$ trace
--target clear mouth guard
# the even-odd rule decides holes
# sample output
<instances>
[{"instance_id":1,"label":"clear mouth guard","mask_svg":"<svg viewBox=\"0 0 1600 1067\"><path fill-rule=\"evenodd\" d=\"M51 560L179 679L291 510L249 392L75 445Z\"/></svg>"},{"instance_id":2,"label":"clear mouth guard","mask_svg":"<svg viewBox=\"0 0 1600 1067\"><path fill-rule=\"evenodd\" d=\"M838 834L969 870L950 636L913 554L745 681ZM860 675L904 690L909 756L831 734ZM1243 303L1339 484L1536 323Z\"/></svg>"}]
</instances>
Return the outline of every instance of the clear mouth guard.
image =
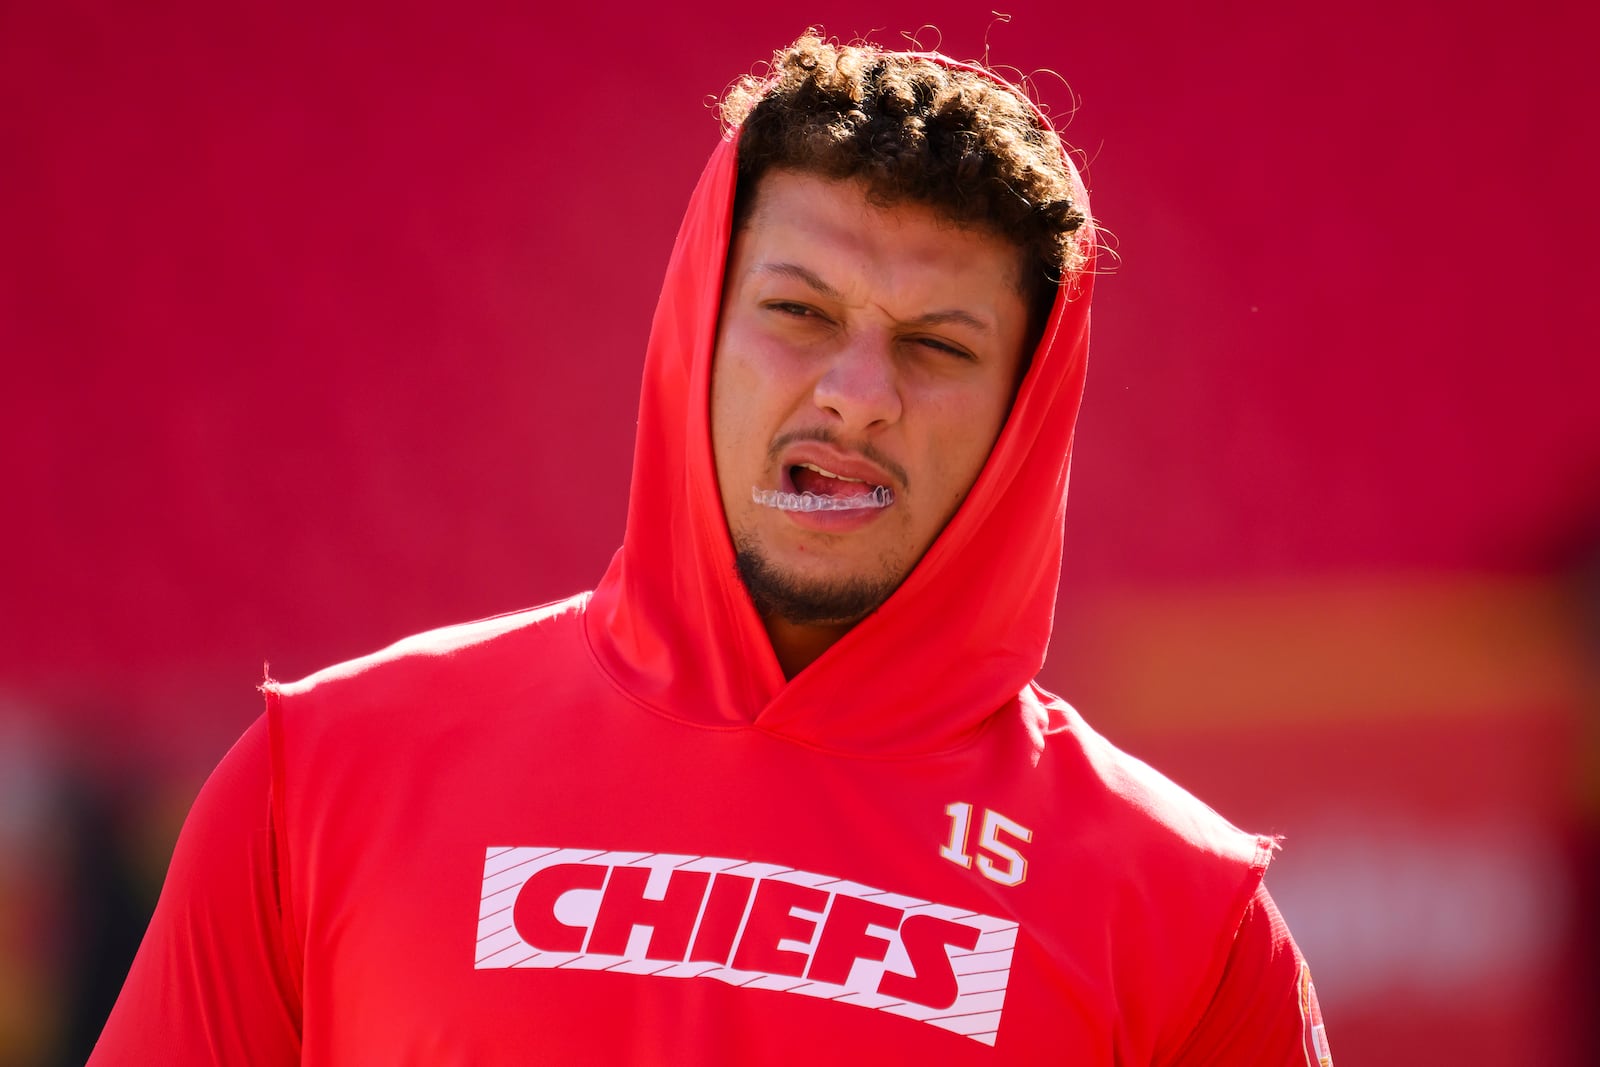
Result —
<instances>
[{"instance_id":1,"label":"clear mouth guard","mask_svg":"<svg viewBox=\"0 0 1600 1067\"><path fill-rule=\"evenodd\" d=\"M877 486L868 494L842 496L826 496L808 492L798 493L752 488L752 498L755 503L784 511L812 512L825 511L841 511L884 508L893 503L894 497L889 487Z\"/></svg>"}]
</instances>

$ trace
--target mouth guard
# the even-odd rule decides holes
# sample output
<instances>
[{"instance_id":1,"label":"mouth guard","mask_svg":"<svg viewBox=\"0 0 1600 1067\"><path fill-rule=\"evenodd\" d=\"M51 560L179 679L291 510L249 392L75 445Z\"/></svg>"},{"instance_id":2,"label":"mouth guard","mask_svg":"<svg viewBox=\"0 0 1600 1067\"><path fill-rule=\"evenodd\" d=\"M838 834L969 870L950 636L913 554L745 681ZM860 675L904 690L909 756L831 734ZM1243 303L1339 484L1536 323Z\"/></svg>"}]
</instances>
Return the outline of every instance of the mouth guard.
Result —
<instances>
[{"instance_id":1,"label":"mouth guard","mask_svg":"<svg viewBox=\"0 0 1600 1067\"><path fill-rule=\"evenodd\" d=\"M796 493L752 487L752 499L755 503L782 511L808 512L829 511L843 511L885 508L894 502L893 492L885 486L877 486L868 494L836 497L820 495L810 492Z\"/></svg>"}]
</instances>

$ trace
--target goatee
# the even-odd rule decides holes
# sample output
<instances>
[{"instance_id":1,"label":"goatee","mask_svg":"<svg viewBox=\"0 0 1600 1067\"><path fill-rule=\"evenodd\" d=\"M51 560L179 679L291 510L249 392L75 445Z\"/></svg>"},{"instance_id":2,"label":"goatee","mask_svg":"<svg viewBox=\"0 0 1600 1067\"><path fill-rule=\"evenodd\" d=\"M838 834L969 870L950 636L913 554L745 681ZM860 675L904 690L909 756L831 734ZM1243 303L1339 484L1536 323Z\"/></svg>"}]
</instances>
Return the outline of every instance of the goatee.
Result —
<instances>
[{"instance_id":1,"label":"goatee","mask_svg":"<svg viewBox=\"0 0 1600 1067\"><path fill-rule=\"evenodd\" d=\"M860 578L817 582L803 581L773 566L752 545L736 545L736 569L758 612L764 618L775 616L795 625L848 625L857 622L880 606L894 590L898 581Z\"/></svg>"}]
</instances>

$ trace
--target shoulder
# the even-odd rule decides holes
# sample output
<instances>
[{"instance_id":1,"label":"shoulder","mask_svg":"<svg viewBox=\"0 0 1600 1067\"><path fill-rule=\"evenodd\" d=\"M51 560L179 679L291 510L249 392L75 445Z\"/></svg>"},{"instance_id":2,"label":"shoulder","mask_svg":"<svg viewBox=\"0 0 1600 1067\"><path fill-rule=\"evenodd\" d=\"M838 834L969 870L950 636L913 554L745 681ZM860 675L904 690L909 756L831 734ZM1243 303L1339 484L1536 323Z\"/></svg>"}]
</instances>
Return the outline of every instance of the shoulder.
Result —
<instances>
[{"instance_id":1,"label":"shoulder","mask_svg":"<svg viewBox=\"0 0 1600 1067\"><path fill-rule=\"evenodd\" d=\"M295 682L267 680L261 685L276 761L320 755L343 765L358 750L369 757L432 745L442 733L512 718L564 691L593 688L595 672L581 624L587 593L560 602L413 635L377 652L334 665Z\"/></svg>"},{"instance_id":2,"label":"shoulder","mask_svg":"<svg viewBox=\"0 0 1600 1067\"><path fill-rule=\"evenodd\" d=\"M1094 873L1092 881L1082 874L1073 885L1075 896L1094 883L1099 893L1094 905L1115 937L1119 959L1117 1000L1127 1015L1144 1019L1154 1037L1152 1048L1167 1055L1186 1041L1204 1015L1238 949L1237 938L1262 890L1263 878L1277 846L1276 839L1243 831L1199 798L1098 733L1066 702L1037 688L1025 713L1033 719L1040 768L1047 771L1063 818L1070 822L1081 847L1074 870ZM1248 950L1236 970L1256 961Z\"/></svg>"},{"instance_id":3,"label":"shoulder","mask_svg":"<svg viewBox=\"0 0 1600 1067\"><path fill-rule=\"evenodd\" d=\"M359 683L380 684L391 676L411 676L469 662L481 665L501 657L527 651L529 644L575 632L590 595L583 593L564 600L408 636L377 652L336 664L297 681L284 683L268 679L262 689L281 698L295 698L335 690L346 690Z\"/></svg>"},{"instance_id":4,"label":"shoulder","mask_svg":"<svg viewBox=\"0 0 1600 1067\"><path fill-rule=\"evenodd\" d=\"M1081 810L1086 806L1120 838L1121 848L1139 854L1154 852L1175 858L1183 855L1254 871L1258 881L1278 844L1272 838L1243 831L1190 792L1136 756L1126 752L1099 733L1066 701L1036 687L1024 694L1025 714L1033 719L1041 763L1051 763L1056 774L1072 783L1072 797Z\"/></svg>"}]
</instances>

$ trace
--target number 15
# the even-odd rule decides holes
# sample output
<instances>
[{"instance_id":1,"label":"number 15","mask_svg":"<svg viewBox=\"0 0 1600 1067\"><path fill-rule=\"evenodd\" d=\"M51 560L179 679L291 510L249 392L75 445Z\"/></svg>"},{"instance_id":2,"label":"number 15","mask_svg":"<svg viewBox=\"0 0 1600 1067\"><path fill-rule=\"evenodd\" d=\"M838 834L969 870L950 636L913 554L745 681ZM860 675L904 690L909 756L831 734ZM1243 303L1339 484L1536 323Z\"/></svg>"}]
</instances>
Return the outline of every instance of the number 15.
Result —
<instances>
[{"instance_id":1,"label":"number 15","mask_svg":"<svg viewBox=\"0 0 1600 1067\"><path fill-rule=\"evenodd\" d=\"M1014 846L1000 839L999 834L1003 832L1023 843L1031 842L1032 831L995 811L985 809L978 843L979 853L976 857L977 869L986 877L1002 885L1015 886L1025 879L1026 860ZM971 868L974 859L967 851L973 808L970 803L956 802L946 806L945 811L952 821L948 843L940 848L940 856L963 867Z\"/></svg>"}]
</instances>

